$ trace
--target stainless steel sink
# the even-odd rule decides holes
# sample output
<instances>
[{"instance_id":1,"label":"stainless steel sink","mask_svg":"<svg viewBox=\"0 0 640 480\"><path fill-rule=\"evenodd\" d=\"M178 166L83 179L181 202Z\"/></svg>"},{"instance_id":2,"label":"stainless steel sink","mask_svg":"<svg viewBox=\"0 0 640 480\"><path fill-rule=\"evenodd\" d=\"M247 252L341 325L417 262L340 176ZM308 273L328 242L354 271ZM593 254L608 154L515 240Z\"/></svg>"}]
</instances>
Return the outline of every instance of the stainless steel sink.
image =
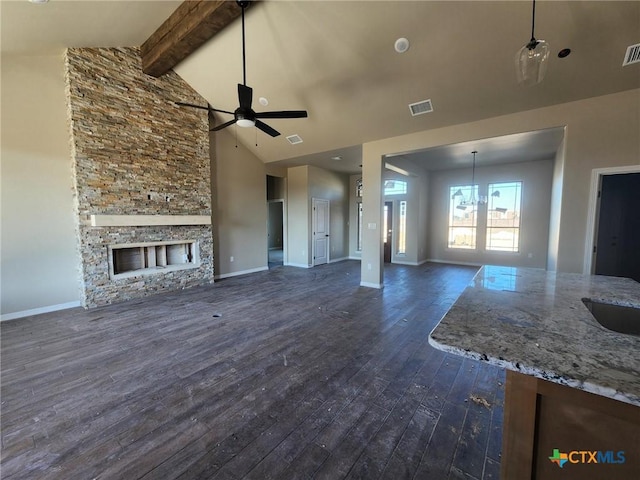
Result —
<instances>
[{"instance_id":1,"label":"stainless steel sink","mask_svg":"<svg viewBox=\"0 0 640 480\"><path fill-rule=\"evenodd\" d=\"M584 298L582 300L593 316L602 326L610 330L621 333L635 335L640 335L640 308L616 305L599 302Z\"/></svg>"}]
</instances>

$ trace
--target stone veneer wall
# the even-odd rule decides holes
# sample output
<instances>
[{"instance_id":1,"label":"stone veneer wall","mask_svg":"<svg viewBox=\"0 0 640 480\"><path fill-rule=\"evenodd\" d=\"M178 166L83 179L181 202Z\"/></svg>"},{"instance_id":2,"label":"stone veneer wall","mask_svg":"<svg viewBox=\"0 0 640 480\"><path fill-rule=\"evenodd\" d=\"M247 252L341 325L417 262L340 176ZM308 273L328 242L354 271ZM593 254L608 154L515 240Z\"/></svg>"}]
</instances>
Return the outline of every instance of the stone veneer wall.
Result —
<instances>
[{"instance_id":1,"label":"stone veneer wall","mask_svg":"<svg viewBox=\"0 0 640 480\"><path fill-rule=\"evenodd\" d=\"M133 215L211 215L211 200L208 119L206 111L175 106L175 101L206 105L205 101L172 71L158 79L148 76L142 72L138 48L75 48L67 50L65 62L74 182L78 219L78 233L84 291L83 303L86 308L165 291L213 282L212 226L91 227L89 221L90 214ZM197 268L113 280L109 277L107 245L168 240L198 240L201 265Z\"/></svg>"}]
</instances>

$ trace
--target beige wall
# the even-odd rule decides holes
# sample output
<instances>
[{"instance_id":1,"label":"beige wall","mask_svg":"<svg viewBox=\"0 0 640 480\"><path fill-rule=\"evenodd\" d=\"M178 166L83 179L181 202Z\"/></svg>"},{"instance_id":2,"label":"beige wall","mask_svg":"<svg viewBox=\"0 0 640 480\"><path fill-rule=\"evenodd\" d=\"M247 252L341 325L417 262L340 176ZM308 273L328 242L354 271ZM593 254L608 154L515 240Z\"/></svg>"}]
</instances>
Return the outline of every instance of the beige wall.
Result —
<instances>
[{"instance_id":1,"label":"beige wall","mask_svg":"<svg viewBox=\"0 0 640 480\"><path fill-rule=\"evenodd\" d=\"M285 265L289 265L303 267L311 266L311 241L309 233L311 218L309 213L311 205L308 192L309 167L306 166L288 168L287 179L287 203L286 207L287 223L287 247L286 252Z\"/></svg>"},{"instance_id":2,"label":"beige wall","mask_svg":"<svg viewBox=\"0 0 640 480\"><path fill-rule=\"evenodd\" d=\"M1 157L1 312L4 318L10 318L13 313L55 309L80 304L79 273L80 265L76 242L68 127L66 119L64 62L62 53L50 56L2 56L1 124L2 128Z\"/></svg>"},{"instance_id":3,"label":"beige wall","mask_svg":"<svg viewBox=\"0 0 640 480\"><path fill-rule=\"evenodd\" d=\"M499 136L554 127L566 126L564 164L557 264L558 271L581 272L583 268L587 212L591 170L602 167L636 165L640 162L640 88L614 94L497 117L467 124L435 129L363 144L363 170L365 174L365 197L368 191L373 194L373 198L364 200L374 206L380 203L379 194L366 187L370 183L378 183L375 173L378 169L384 155L411 151L472 140ZM375 266L379 260L379 240L376 232L365 230L363 258L362 283L376 283L380 271ZM379 217L371 212L373 222ZM372 173L368 182L367 171Z\"/></svg>"},{"instance_id":4,"label":"beige wall","mask_svg":"<svg viewBox=\"0 0 640 480\"><path fill-rule=\"evenodd\" d=\"M349 240L349 230L348 226L349 212L349 176L310 166L301 166L288 168L287 185L287 258L285 264L302 267L308 267L313 265L312 238L312 218L311 211L313 198L329 200L330 238L328 262L348 258Z\"/></svg>"},{"instance_id":5,"label":"beige wall","mask_svg":"<svg viewBox=\"0 0 640 480\"><path fill-rule=\"evenodd\" d=\"M449 187L456 185L470 184L471 169L462 169L432 172L431 177L431 211L429 260L477 264L491 264L546 268L547 256L553 160L533 162L519 163L480 168L476 168L475 179L480 192L487 192L487 183L499 182L522 181L522 221L520 237L520 253L494 252L475 250L451 249L447 247L449 203L450 198ZM479 225L483 225L486 220L486 208L479 210ZM478 228L478 236L484 234L484 229ZM478 237L478 244L484 244L484 240Z\"/></svg>"},{"instance_id":6,"label":"beige wall","mask_svg":"<svg viewBox=\"0 0 640 480\"><path fill-rule=\"evenodd\" d=\"M562 190L564 173L565 141L564 137L556 153L554 164L550 205L549 235L547 253L547 270L556 271L558 266L558 256L561 220Z\"/></svg>"},{"instance_id":7,"label":"beige wall","mask_svg":"<svg viewBox=\"0 0 640 480\"><path fill-rule=\"evenodd\" d=\"M349 233L348 229L349 207L348 197L349 191L349 179L347 175L340 174L311 166L309 168L309 197L329 200L330 204L330 235L329 256L328 261L340 260L348 257L348 237Z\"/></svg>"},{"instance_id":8,"label":"beige wall","mask_svg":"<svg viewBox=\"0 0 640 480\"><path fill-rule=\"evenodd\" d=\"M430 183L430 174L425 172L418 177L417 182L419 186L419 216L417 224L418 231L417 256L417 264L423 263L427 260L430 246L429 233L429 227L431 218L429 204L430 206L430 197L431 189L429 185Z\"/></svg>"},{"instance_id":9,"label":"beige wall","mask_svg":"<svg viewBox=\"0 0 640 480\"><path fill-rule=\"evenodd\" d=\"M237 149L234 136L228 130L211 134L212 172L212 194L214 249L214 276L218 278L268 269L266 170L263 163L247 149L238 143Z\"/></svg>"}]
</instances>

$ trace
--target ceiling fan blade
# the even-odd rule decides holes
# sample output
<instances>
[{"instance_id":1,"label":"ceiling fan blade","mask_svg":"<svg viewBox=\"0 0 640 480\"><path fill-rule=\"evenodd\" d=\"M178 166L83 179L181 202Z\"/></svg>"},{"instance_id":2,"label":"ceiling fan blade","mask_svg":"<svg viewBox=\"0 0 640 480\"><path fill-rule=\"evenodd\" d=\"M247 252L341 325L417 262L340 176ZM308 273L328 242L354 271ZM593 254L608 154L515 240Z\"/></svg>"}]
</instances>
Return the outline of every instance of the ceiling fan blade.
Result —
<instances>
[{"instance_id":1,"label":"ceiling fan blade","mask_svg":"<svg viewBox=\"0 0 640 480\"><path fill-rule=\"evenodd\" d=\"M234 119L222 124L210 129L210 131L218 131L223 129L237 122L236 121L235 117Z\"/></svg>"},{"instance_id":2,"label":"ceiling fan blade","mask_svg":"<svg viewBox=\"0 0 640 480\"><path fill-rule=\"evenodd\" d=\"M280 135L280 132L279 132L263 122L259 120L255 120L255 125L256 127L272 137L276 137Z\"/></svg>"},{"instance_id":3,"label":"ceiling fan blade","mask_svg":"<svg viewBox=\"0 0 640 480\"><path fill-rule=\"evenodd\" d=\"M176 105L190 107L195 108L216 112L231 114L233 115L235 113L228 111L214 108L210 106L202 106L188 103L180 102L175 102Z\"/></svg>"},{"instance_id":4,"label":"ceiling fan blade","mask_svg":"<svg viewBox=\"0 0 640 480\"><path fill-rule=\"evenodd\" d=\"M251 109L252 99L252 88L242 84L238 84L238 95L240 108L247 109Z\"/></svg>"},{"instance_id":5,"label":"ceiling fan blade","mask_svg":"<svg viewBox=\"0 0 640 480\"><path fill-rule=\"evenodd\" d=\"M209 110L210 107L206 106L202 106L188 103L181 102L177 102L176 100L175 104L179 106L183 106L201 109L205 110Z\"/></svg>"},{"instance_id":6,"label":"ceiling fan blade","mask_svg":"<svg viewBox=\"0 0 640 480\"><path fill-rule=\"evenodd\" d=\"M259 118L282 119L293 118L307 118L308 116L307 111L301 110L294 110L292 111L276 111L256 113L254 117Z\"/></svg>"},{"instance_id":7,"label":"ceiling fan blade","mask_svg":"<svg viewBox=\"0 0 640 480\"><path fill-rule=\"evenodd\" d=\"M209 110L213 112L217 112L229 114L234 115L234 112L218 109L211 107L209 107Z\"/></svg>"}]
</instances>

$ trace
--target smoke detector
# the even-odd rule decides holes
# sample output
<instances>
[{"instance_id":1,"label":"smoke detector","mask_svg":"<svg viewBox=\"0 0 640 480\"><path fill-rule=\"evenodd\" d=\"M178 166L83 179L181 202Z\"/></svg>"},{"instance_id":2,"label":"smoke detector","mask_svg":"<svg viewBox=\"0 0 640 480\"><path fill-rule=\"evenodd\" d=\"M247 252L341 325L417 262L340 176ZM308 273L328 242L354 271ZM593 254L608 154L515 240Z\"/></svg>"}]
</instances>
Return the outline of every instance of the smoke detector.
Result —
<instances>
[{"instance_id":1,"label":"smoke detector","mask_svg":"<svg viewBox=\"0 0 640 480\"><path fill-rule=\"evenodd\" d=\"M407 51L409 49L410 45L409 40L406 38L399 38L395 41L394 48L397 53L403 53Z\"/></svg>"}]
</instances>

